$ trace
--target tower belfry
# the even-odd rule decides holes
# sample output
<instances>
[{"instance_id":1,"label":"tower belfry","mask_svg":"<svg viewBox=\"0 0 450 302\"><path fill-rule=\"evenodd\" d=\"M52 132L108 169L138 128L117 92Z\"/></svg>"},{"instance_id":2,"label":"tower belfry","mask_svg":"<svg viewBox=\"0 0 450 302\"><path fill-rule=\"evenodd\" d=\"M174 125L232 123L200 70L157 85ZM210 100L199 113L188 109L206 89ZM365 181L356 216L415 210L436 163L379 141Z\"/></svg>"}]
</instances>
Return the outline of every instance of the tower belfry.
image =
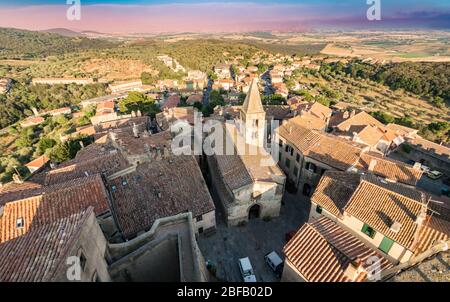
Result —
<instances>
[{"instance_id":1,"label":"tower belfry","mask_svg":"<svg viewBox=\"0 0 450 302\"><path fill-rule=\"evenodd\" d=\"M240 112L241 134L245 139L246 143L252 145L263 146L264 141L265 113L264 109L262 105L261 99L258 87L258 81L255 77L251 82L250 88Z\"/></svg>"}]
</instances>

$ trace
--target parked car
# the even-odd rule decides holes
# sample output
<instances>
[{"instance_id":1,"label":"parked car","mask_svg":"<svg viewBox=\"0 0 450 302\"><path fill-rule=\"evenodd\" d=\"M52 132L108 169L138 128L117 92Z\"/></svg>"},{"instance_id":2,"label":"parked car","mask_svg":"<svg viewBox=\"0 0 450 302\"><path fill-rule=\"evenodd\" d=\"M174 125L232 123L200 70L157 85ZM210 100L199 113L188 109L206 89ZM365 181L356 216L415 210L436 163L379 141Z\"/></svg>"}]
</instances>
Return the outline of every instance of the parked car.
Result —
<instances>
[{"instance_id":1,"label":"parked car","mask_svg":"<svg viewBox=\"0 0 450 302\"><path fill-rule=\"evenodd\" d=\"M252 266L248 257L244 258L239 259L239 263L238 261L240 271L244 282L257 282L256 277L253 270Z\"/></svg>"},{"instance_id":2,"label":"parked car","mask_svg":"<svg viewBox=\"0 0 450 302\"><path fill-rule=\"evenodd\" d=\"M282 272L283 268L283 261L275 251L272 251L264 256L265 261L268 265L275 273L278 277L281 277Z\"/></svg>"},{"instance_id":3,"label":"parked car","mask_svg":"<svg viewBox=\"0 0 450 302\"><path fill-rule=\"evenodd\" d=\"M428 177L435 180L440 178L444 175L440 172L435 170L434 171L430 171L426 173Z\"/></svg>"}]
</instances>

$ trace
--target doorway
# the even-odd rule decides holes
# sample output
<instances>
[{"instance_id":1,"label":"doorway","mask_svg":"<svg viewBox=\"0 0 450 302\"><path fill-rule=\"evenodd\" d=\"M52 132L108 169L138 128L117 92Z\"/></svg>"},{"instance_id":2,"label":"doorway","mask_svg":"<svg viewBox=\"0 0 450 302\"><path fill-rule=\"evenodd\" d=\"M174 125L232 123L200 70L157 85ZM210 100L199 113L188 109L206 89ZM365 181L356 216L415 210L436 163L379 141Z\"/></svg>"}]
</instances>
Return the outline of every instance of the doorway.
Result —
<instances>
[{"instance_id":1,"label":"doorway","mask_svg":"<svg viewBox=\"0 0 450 302\"><path fill-rule=\"evenodd\" d=\"M248 216L249 220L252 219L259 218L260 214L260 205L256 204L255 204L251 207L250 207Z\"/></svg>"}]
</instances>

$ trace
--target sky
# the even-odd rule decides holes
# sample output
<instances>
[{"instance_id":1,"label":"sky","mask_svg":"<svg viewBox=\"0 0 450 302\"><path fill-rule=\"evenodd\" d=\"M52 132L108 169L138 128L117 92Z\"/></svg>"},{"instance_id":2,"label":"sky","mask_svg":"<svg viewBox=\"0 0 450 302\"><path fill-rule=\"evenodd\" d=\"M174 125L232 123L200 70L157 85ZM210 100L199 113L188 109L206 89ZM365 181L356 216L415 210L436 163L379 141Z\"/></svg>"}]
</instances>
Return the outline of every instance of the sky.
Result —
<instances>
[{"instance_id":1,"label":"sky","mask_svg":"<svg viewBox=\"0 0 450 302\"><path fill-rule=\"evenodd\" d=\"M203 0L81 0L81 20L68 21L66 14L70 6L66 0L0 0L0 27L12 27L33 30L41 30L53 28L66 28L78 31L88 30L109 33L151 33L174 32L241 32L274 30L281 31L302 31L322 29L399 27L404 28L429 28L450 29L450 0L278 0L217 0L213 1ZM367 21L366 12L370 6L366 1L381 1L381 21Z\"/></svg>"}]
</instances>

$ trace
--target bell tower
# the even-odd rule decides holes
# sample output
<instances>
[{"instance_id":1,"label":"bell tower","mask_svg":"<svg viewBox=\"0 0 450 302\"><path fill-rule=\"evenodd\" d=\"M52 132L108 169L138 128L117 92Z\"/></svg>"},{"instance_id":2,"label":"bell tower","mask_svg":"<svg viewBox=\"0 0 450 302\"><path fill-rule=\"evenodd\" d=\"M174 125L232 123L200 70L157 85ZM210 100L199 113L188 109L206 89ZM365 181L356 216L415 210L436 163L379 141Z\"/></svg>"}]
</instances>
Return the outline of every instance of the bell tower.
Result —
<instances>
[{"instance_id":1,"label":"bell tower","mask_svg":"<svg viewBox=\"0 0 450 302\"><path fill-rule=\"evenodd\" d=\"M258 80L254 77L250 86L249 91L247 95L243 105L240 111L240 124L241 133L245 140L247 144L256 145L262 147L264 142L264 135L266 122L265 117L265 113L264 109L262 105L261 99L258 87Z\"/></svg>"}]
</instances>

